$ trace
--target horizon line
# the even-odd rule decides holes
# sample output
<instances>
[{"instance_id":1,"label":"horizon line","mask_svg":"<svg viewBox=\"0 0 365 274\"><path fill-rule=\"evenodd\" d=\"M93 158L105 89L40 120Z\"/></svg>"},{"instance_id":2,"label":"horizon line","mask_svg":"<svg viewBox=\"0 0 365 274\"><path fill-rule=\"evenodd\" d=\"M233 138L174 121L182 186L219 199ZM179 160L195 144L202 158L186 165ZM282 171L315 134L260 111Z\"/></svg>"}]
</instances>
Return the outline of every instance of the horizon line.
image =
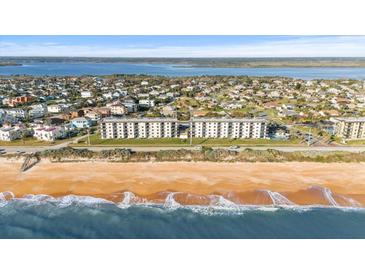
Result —
<instances>
[{"instance_id":1,"label":"horizon line","mask_svg":"<svg viewBox=\"0 0 365 274\"><path fill-rule=\"evenodd\" d=\"M150 56L145 57L139 56L128 56L130 57L122 56L118 57L114 56L115 57L109 56L56 56L58 55L50 56L32 55L16 56L12 56L0 55L0 58L106 58L110 59L117 58L121 58L130 59L134 58L145 59L149 58L162 59L168 59L166 58L173 59L221 59L225 58L230 59L263 59L267 58L278 59L289 59L300 58L304 59L317 58L315 59L324 58L353 58L351 59L358 58L365 58L365 56L302 56L280 57L276 56L254 57L238 57L240 56L234 57L230 56L224 57L225 56L209 57L178 57L166 56L162 57Z\"/></svg>"}]
</instances>

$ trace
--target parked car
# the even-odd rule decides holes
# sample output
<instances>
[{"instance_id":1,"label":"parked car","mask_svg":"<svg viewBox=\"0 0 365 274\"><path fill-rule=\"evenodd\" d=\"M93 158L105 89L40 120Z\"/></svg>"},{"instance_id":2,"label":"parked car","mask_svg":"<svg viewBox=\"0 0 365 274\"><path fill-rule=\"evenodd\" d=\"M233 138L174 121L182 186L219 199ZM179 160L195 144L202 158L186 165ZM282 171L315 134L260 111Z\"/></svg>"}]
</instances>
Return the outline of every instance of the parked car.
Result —
<instances>
[{"instance_id":1,"label":"parked car","mask_svg":"<svg viewBox=\"0 0 365 274\"><path fill-rule=\"evenodd\" d=\"M231 146L227 149L230 151L235 151L239 150L240 147L236 145L232 146Z\"/></svg>"}]
</instances>

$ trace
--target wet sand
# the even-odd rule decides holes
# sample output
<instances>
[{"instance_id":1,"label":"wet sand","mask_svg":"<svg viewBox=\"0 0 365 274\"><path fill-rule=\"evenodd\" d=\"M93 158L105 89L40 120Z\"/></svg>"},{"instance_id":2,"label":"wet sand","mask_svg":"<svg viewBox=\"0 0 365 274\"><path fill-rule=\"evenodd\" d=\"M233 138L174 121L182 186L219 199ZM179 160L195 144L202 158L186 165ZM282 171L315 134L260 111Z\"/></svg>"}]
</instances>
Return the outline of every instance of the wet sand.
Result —
<instances>
[{"instance_id":1,"label":"wet sand","mask_svg":"<svg viewBox=\"0 0 365 274\"><path fill-rule=\"evenodd\" d=\"M36 166L25 172L20 172L21 161L0 159L0 192L9 191L13 192L16 197L22 197L27 194L46 194L58 197L70 194L101 197L118 202L122 201L126 191L133 192L138 197L133 199L137 201L145 200L162 203L166 201L169 193L175 193L172 199L183 204L209 204L223 202L216 197L222 197L237 204L271 204L326 205L365 206L365 163L331 163L327 164L307 162L267 163L224 163L202 162L195 163L181 162L141 163L74 162L70 163L53 163L43 160Z\"/></svg>"}]
</instances>

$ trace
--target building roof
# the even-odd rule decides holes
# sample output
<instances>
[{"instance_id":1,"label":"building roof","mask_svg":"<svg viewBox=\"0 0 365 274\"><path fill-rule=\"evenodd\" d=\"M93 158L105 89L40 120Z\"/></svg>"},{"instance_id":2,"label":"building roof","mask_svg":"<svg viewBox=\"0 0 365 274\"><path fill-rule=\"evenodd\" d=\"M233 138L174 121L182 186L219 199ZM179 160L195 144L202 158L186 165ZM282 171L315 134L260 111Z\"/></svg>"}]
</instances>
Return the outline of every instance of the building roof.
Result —
<instances>
[{"instance_id":1,"label":"building roof","mask_svg":"<svg viewBox=\"0 0 365 274\"><path fill-rule=\"evenodd\" d=\"M2 127L1 129L0 127L0 131L4 132L8 132L12 131L19 130L19 128L9 127Z\"/></svg>"},{"instance_id":2,"label":"building roof","mask_svg":"<svg viewBox=\"0 0 365 274\"><path fill-rule=\"evenodd\" d=\"M57 127L38 127L40 128L35 128L34 131L40 131L51 132L56 130L60 128Z\"/></svg>"},{"instance_id":3,"label":"building roof","mask_svg":"<svg viewBox=\"0 0 365 274\"><path fill-rule=\"evenodd\" d=\"M91 120L88 118L82 117L78 117L73 119L70 121L75 122L80 121L81 122L85 122L86 121L87 122Z\"/></svg>"},{"instance_id":4,"label":"building roof","mask_svg":"<svg viewBox=\"0 0 365 274\"><path fill-rule=\"evenodd\" d=\"M258 118L233 118L215 117L211 117L213 118L207 117L194 117L193 116L192 121L207 122L267 122L267 120L266 119Z\"/></svg>"},{"instance_id":5,"label":"building roof","mask_svg":"<svg viewBox=\"0 0 365 274\"><path fill-rule=\"evenodd\" d=\"M102 122L178 122L178 120L173 118L157 118L153 117L149 118L144 117L142 118L127 118L123 117L119 118L109 117L103 119Z\"/></svg>"},{"instance_id":6,"label":"building roof","mask_svg":"<svg viewBox=\"0 0 365 274\"><path fill-rule=\"evenodd\" d=\"M341 118L336 118L336 120L343 122L365 122L365 117L339 117Z\"/></svg>"},{"instance_id":7,"label":"building roof","mask_svg":"<svg viewBox=\"0 0 365 274\"><path fill-rule=\"evenodd\" d=\"M102 120L102 122L177 122L179 121L175 118L152 117L150 118L142 117L144 118L131 118L123 117L119 118L111 117L107 117ZM191 119L192 121L201 122L259 122L263 123L268 121L266 119L254 118L220 118L218 117L216 118L195 117Z\"/></svg>"}]
</instances>

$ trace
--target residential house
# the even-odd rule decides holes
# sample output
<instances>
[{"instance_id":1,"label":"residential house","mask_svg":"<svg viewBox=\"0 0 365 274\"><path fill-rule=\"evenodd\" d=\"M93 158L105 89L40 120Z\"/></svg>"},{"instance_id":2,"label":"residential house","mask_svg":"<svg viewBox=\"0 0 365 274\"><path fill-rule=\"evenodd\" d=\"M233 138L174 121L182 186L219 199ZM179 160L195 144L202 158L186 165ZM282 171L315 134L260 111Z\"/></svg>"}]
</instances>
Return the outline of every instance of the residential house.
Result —
<instances>
[{"instance_id":1,"label":"residential house","mask_svg":"<svg viewBox=\"0 0 365 274\"><path fill-rule=\"evenodd\" d=\"M94 110L98 112L98 114L99 112L102 118L111 116L111 109L108 107L101 107L99 108L95 108Z\"/></svg>"},{"instance_id":2,"label":"residential house","mask_svg":"<svg viewBox=\"0 0 365 274\"><path fill-rule=\"evenodd\" d=\"M55 139L60 139L66 137L67 132L63 126L39 126L41 127L34 128L34 137L38 139L39 140L47 141L51 142L57 140Z\"/></svg>"},{"instance_id":3,"label":"residential house","mask_svg":"<svg viewBox=\"0 0 365 274\"><path fill-rule=\"evenodd\" d=\"M110 106L110 110L112 115L124 115L128 113L128 110L126 106L119 104L117 105L112 105Z\"/></svg>"},{"instance_id":4,"label":"residential house","mask_svg":"<svg viewBox=\"0 0 365 274\"><path fill-rule=\"evenodd\" d=\"M81 91L80 93L82 98L92 98L93 96L92 92L90 91Z\"/></svg>"},{"instance_id":5,"label":"residential house","mask_svg":"<svg viewBox=\"0 0 365 274\"><path fill-rule=\"evenodd\" d=\"M5 127L0 128L0 140L3 141L12 141L18 139L20 139L22 136L23 129L19 127L3 126Z\"/></svg>"},{"instance_id":6,"label":"residential house","mask_svg":"<svg viewBox=\"0 0 365 274\"><path fill-rule=\"evenodd\" d=\"M79 129L88 128L92 126L92 122L91 119L83 117L79 117L81 118L75 118L71 120L71 127Z\"/></svg>"},{"instance_id":7,"label":"residential house","mask_svg":"<svg viewBox=\"0 0 365 274\"><path fill-rule=\"evenodd\" d=\"M138 105L133 101L123 101L122 103L127 109L128 113L132 113L137 112L138 108Z\"/></svg>"},{"instance_id":8,"label":"residential house","mask_svg":"<svg viewBox=\"0 0 365 274\"><path fill-rule=\"evenodd\" d=\"M26 110L19 108L14 108L12 109L7 109L6 112L8 115L14 117L14 118L24 120L27 116L28 115Z\"/></svg>"},{"instance_id":9,"label":"residential house","mask_svg":"<svg viewBox=\"0 0 365 274\"><path fill-rule=\"evenodd\" d=\"M9 106L13 107L17 105L26 103L31 101L32 98L28 95L24 95L22 96L18 96L14 98L7 98L4 104L8 105Z\"/></svg>"},{"instance_id":10,"label":"residential house","mask_svg":"<svg viewBox=\"0 0 365 274\"><path fill-rule=\"evenodd\" d=\"M139 100L139 106L143 108L147 108L154 107L155 105L155 104L154 100L148 99L141 99L143 100Z\"/></svg>"},{"instance_id":11,"label":"residential house","mask_svg":"<svg viewBox=\"0 0 365 274\"><path fill-rule=\"evenodd\" d=\"M29 117L33 119L40 118L44 117L48 112L47 110L47 106L42 104L36 104L38 105L33 105L29 111Z\"/></svg>"},{"instance_id":12,"label":"residential house","mask_svg":"<svg viewBox=\"0 0 365 274\"><path fill-rule=\"evenodd\" d=\"M100 120L102 117L100 113L96 111L89 111L87 112L86 112L84 116L87 118L92 119L90 120L96 121Z\"/></svg>"},{"instance_id":13,"label":"residential house","mask_svg":"<svg viewBox=\"0 0 365 274\"><path fill-rule=\"evenodd\" d=\"M165 116L173 116L176 114L176 110L175 107L167 105L168 106L164 106L161 111L161 115L162 114Z\"/></svg>"},{"instance_id":14,"label":"residential house","mask_svg":"<svg viewBox=\"0 0 365 274\"><path fill-rule=\"evenodd\" d=\"M53 105L49 105L47 108L48 112L51 113L61 113L67 111L69 108L69 106L65 104L55 104Z\"/></svg>"},{"instance_id":15,"label":"residential house","mask_svg":"<svg viewBox=\"0 0 365 274\"><path fill-rule=\"evenodd\" d=\"M81 117L85 116L84 115L84 111L82 110L76 110L78 111L73 111L69 114L71 114L71 119Z\"/></svg>"}]
</instances>

